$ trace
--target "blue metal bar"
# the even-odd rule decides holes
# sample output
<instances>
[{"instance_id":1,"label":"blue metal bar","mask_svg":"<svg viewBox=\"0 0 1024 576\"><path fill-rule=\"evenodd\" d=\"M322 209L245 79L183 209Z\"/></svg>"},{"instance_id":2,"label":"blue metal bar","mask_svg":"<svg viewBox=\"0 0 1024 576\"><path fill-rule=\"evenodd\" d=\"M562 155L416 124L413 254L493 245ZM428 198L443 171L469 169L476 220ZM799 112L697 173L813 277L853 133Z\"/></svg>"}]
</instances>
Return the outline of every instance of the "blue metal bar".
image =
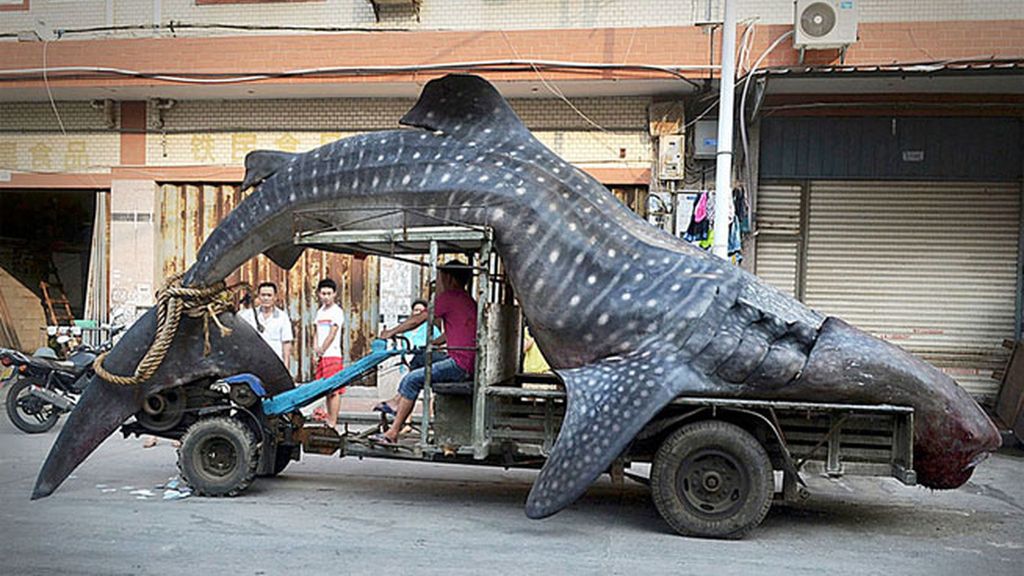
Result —
<instances>
[{"instance_id":1,"label":"blue metal bar","mask_svg":"<svg viewBox=\"0 0 1024 576\"><path fill-rule=\"evenodd\" d=\"M263 410L266 415L276 415L290 412L307 405L347 385L389 358L409 351L396 347L389 350L385 341L378 339L372 342L370 354L358 360L334 375L303 384L291 390L263 399L262 404Z\"/></svg>"}]
</instances>

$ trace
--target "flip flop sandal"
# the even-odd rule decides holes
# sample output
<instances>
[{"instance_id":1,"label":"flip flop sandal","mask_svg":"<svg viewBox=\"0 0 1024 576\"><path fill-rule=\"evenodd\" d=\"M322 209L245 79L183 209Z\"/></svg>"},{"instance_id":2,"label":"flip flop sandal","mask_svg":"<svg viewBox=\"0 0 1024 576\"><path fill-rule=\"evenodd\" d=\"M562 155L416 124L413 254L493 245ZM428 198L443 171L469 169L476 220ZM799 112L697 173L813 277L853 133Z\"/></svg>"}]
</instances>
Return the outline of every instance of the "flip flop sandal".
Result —
<instances>
[{"instance_id":1,"label":"flip flop sandal","mask_svg":"<svg viewBox=\"0 0 1024 576\"><path fill-rule=\"evenodd\" d=\"M392 416L396 415L396 412L386 401L382 401L376 405L371 409L374 411L381 412L388 415Z\"/></svg>"},{"instance_id":2,"label":"flip flop sandal","mask_svg":"<svg viewBox=\"0 0 1024 576\"><path fill-rule=\"evenodd\" d=\"M372 443L384 445L393 446L397 444L397 442L391 439L382 433L370 435L369 439Z\"/></svg>"}]
</instances>

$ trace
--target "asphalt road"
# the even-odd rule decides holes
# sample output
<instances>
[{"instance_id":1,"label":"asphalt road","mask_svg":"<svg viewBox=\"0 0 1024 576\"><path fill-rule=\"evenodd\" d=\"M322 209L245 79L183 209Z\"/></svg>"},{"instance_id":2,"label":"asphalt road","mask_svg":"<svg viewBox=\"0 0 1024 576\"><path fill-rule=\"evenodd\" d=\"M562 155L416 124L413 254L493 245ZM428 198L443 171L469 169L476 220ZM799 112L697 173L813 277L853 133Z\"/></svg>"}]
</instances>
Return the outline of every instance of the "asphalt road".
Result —
<instances>
[{"instance_id":1,"label":"asphalt road","mask_svg":"<svg viewBox=\"0 0 1024 576\"><path fill-rule=\"evenodd\" d=\"M808 478L813 497L797 507L774 507L766 521L748 539L736 542L682 538L670 532L653 507L643 486L631 482L620 488L602 480L580 501L547 521L527 520L522 507L535 473L483 468L307 456L275 479L257 481L243 496L232 499L191 498L165 501L156 487L176 475L176 452L167 442L144 450L139 439L110 438L51 498L31 503L29 496L36 474L57 432L25 436L0 415L0 574L200 574L302 575L321 574L750 574L1021 575L1024 567L1024 451L1001 452L983 464L970 483L957 491L936 492L902 486L894 480ZM131 492L150 489L152 496Z\"/></svg>"}]
</instances>

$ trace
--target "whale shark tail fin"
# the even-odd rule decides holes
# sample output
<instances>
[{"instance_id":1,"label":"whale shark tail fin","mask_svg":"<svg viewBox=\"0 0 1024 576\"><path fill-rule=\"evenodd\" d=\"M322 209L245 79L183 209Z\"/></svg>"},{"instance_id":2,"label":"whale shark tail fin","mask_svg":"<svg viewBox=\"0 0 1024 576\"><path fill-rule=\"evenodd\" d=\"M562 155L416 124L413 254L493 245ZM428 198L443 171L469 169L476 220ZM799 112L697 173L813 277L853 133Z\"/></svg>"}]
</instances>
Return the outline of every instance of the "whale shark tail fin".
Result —
<instances>
[{"instance_id":1,"label":"whale shark tail fin","mask_svg":"<svg viewBox=\"0 0 1024 576\"><path fill-rule=\"evenodd\" d=\"M700 389L706 379L687 364L678 362L670 353L657 357L652 351L623 358L610 358L578 368L557 371L565 383L568 395L567 411L558 438L527 499L526 512L528 517L536 519L552 515L569 505L585 492L595 479L607 469L646 424L677 395L679 389Z\"/></svg>"},{"instance_id":2,"label":"whale shark tail fin","mask_svg":"<svg viewBox=\"0 0 1024 576\"><path fill-rule=\"evenodd\" d=\"M414 107L400 119L400 124L440 132L462 140L481 142L502 139L533 139L532 135L506 101L491 84L478 76L451 74L427 83Z\"/></svg>"},{"instance_id":3,"label":"whale shark tail fin","mask_svg":"<svg viewBox=\"0 0 1024 576\"><path fill-rule=\"evenodd\" d=\"M247 153L245 160L245 175L241 189L244 190L258 184L275 173L278 169L292 160L297 155L289 153L277 151L259 150Z\"/></svg>"}]
</instances>

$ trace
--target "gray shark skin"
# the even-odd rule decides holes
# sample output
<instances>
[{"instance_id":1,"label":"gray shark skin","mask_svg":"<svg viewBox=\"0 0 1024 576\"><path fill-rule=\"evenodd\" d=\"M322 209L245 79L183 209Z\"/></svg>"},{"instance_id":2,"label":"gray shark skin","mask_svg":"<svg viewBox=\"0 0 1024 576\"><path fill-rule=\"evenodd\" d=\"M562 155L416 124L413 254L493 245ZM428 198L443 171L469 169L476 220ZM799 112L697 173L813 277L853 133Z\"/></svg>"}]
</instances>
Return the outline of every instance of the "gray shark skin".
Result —
<instances>
[{"instance_id":1,"label":"gray shark skin","mask_svg":"<svg viewBox=\"0 0 1024 576\"><path fill-rule=\"evenodd\" d=\"M123 386L111 383L93 375L80 400L80 405L87 406L84 411L73 410L39 473L32 497L36 499L50 495L76 467L130 416L140 410L145 397L152 393L192 382L202 378L219 378L248 371L258 375L272 395L293 388L294 384L288 371L258 333L246 322L237 318L231 313L223 313L218 320L232 331L228 337L221 337L219 329L210 322L211 354L204 355L205 338L203 320L183 315L177 332L163 363L144 386ZM119 341L103 362L103 367L114 374L131 375L153 341L157 323L155 309L151 309L140 318Z\"/></svg>"},{"instance_id":2,"label":"gray shark skin","mask_svg":"<svg viewBox=\"0 0 1024 576\"><path fill-rule=\"evenodd\" d=\"M921 484L937 488L952 488L966 481L979 457L999 446L998 432L976 403L943 373L903 351L832 318L827 318L762 283L755 277L652 226L624 207L597 181L565 162L534 138L495 89L479 77L454 75L429 82L416 105L400 122L412 128L372 133L341 140L303 154L256 152L248 157L246 182L259 188L212 232L185 278L186 286L220 280L260 251L287 267L299 254L290 244L293 212L297 209L406 207L437 218L491 226L510 280L541 350L567 387L567 413L558 438L527 499L526 514L534 519L549 516L576 500L654 416L679 394L807 401L910 404L916 408L915 467ZM80 434L79 425L114 430L118 413L83 400L61 434ZM49 478L45 467L39 481L51 491L63 478Z\"/></svg>"}]
</instances>

